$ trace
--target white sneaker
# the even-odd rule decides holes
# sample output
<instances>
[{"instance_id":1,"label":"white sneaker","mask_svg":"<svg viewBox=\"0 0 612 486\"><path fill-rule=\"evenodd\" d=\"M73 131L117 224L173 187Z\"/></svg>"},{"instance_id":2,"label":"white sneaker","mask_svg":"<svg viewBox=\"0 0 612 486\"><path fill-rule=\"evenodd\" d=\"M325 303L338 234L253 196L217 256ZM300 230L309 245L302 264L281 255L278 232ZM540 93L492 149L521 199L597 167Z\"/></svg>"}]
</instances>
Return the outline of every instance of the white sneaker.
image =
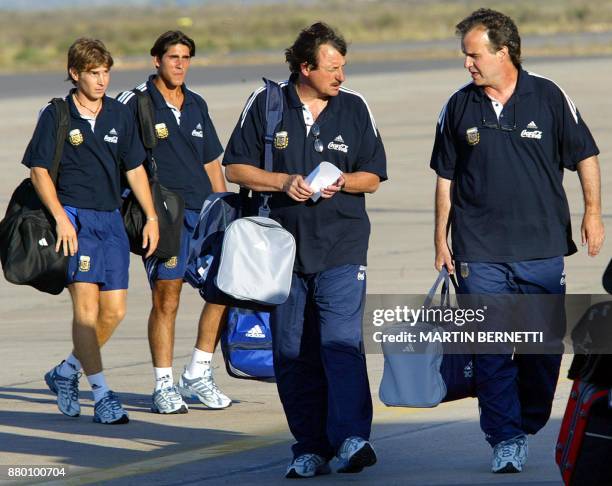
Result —
<instances>
[{"instance_id":1,"label":"white sneaker","mask_svg":"<svg viewBox=\"0 0 612 486\"><path fill-rule=\"evenodd\" d=\"M153 404L151 410L153 413L168 414L183 414L188 412L188 408L177 388L178 387L171 385L155 391L152 395L152 400Z\"/></svg>"},{"instance_id":2,"label":"white sneaker","mask_svg":"<svg viewBox=\"0 0 612 486\"><path fill-rule=\"evenodd\" d=\"M294 459L287 469L285 477L288 478L306 478L318 475L330 474L331 470L328 461L320 455L309 453L303 454Z\"/></svg>"},{"instance_id":3,"label":"white sneaker","mask_svg":"<svg viewBox=\"0 0 612 486\"><path fill-rule=\"evenodd\" d=\"M60 364L45 374L44 378L47 385L51 391L57 395L57 404L60 411L65 415L72 417L77 417L80 415L79 392L79 379L82 373L76 372L70 377L61 376L58 372Z\"/></svg>"},{"instance_id":4,"label":"white sneaker","mask_svg":"<svg viewBox=\"0 0 612 486\"><path fill-rule=\"evenodd\" d=\"M528 452L528 443L526 435L520 435L499 443L494 448L492 462L492 473L516 473L521 472L527 460Z\"/></svg>"},{"instance_id":5,"label":"white sneaker","mask_svg":"<svg viewBox=\"0 0 612 486\"><path fill-rule=\"evenodd\" d=\"M373 465L378 461L374 450L369 442L360 437L354 436L344 440L337 453L337 458L339 462L338 473L356 473L361 472L364 467L368 467Z\"/></svg>"},{"instance_id":6,"label":"white sneaker","mask_svg":"<svg viewBox=\"0 0 612 486\"><path fill-rule=\"evenodd\" d=\"M221 392L214 381L211 368L209 367L205 371L203 376L193 379L188 379L185 375L185 371L181 376L178 385L179 392L184 397L198 400L207 407L213 409L223 409L229 407L232 403L231 399Z\"/></svg>"}]
</instances>

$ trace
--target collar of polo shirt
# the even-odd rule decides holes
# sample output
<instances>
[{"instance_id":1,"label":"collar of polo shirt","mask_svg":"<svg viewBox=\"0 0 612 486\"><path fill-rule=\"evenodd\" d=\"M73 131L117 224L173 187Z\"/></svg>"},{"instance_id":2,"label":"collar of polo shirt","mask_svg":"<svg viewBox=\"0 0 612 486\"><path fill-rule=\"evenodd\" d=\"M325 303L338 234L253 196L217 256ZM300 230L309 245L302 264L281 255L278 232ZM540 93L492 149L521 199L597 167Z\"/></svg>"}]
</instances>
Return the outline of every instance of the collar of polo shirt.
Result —
<instances>
[{"instance_id":1,"label":"collar of polo shirt","mask_svg":"<svg viewBox=\"0 0 612 486\"><path fill-rule=\"evenodd\" d=\"M153 81L156 75L150 75L147 82L147 89L151 95L154 104L156 109L170 109L166 102L166 101L155 85ZM194 102L191 93L187 88L186 84L183 84L181 87L184 97L183 106L183 111L185 108L185 106Z\"/></svg>"},{"instance_id":2,"label":"collar of polo shirt","mask_svg":"<svg viewBox=\"0 0 612 486\"><path fill-rule=\"evenodd\" d=\"M293 108L299 109L301 110L303 105L297 93L296 84L298 77L298 73L292 73L289 79L288 100L289 101L288 105ZM326 107L321 114L322 116L326 113L336 113L341 107L341 100L339 95L337 96L333 96L328 99L328 102Z\"/></svg>"}]
</instances>

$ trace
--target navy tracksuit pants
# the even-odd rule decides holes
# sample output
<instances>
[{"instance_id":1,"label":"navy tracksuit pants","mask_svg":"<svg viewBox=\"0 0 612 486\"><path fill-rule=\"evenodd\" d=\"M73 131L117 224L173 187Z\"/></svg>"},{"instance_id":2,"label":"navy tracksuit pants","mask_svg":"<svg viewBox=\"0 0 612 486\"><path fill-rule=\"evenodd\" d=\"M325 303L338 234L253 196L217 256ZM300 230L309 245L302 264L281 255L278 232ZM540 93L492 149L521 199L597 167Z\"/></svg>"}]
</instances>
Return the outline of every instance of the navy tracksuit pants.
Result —
<instances>
[{"instance_id":1,"label":"navy tracksuit pants","mask_svg":"<svg viewBox=\"0 0 612 486\"><path fill-rule=\"evenodd\" d=\"M480 412L480 424L488 442L493 446L500 442L522 434L534 434L546 424L550 416L561 360L560 349L548 354L477 354L475 358L476 381ZM565 313L564 309L565 279L563 257L508 263L492 263L456 262L456 270L460 294L560 294L554 306L541 305L531 309L523 318L533 320L527 327L536 331L540 322L542 328L552 328L565 330Z\"/></svg>"},{"instance_id":2,"label":"navy tracksuit pants","mask_svg":"<svg viewBox=\"0 0 612 486\"><path fill-rule=\"evenodd\" d=\"M297 442L293 447L294 458L305 453L316 453L328 459L332 458L343 441L350 436L360 436L368 441L372 422L372 403L363 348L362 327L366 285L365 268L358 265L344 265L313 274L293 274L291 290L288 300L275 308L271 314L275 374L279 394L290 429Z\"/></svg>"}]
</instances>

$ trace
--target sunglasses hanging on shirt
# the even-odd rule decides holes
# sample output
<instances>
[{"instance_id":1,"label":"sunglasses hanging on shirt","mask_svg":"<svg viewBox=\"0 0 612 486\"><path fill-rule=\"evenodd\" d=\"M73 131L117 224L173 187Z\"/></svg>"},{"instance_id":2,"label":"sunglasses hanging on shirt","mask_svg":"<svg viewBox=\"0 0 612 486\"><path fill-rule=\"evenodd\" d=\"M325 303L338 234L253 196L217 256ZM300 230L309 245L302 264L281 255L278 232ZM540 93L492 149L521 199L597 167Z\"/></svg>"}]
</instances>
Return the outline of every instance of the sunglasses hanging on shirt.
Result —
<instances>
[{"instance_id":1,"label":"sunglasses hanging on shirt","mask_svg":"<svg viewBox=\"0 0 612 486\"><path fill-rule=\"evenodd\" d=\"M322 153L324 149L324 146L322 142L319 138L320 134L320 128L317 123L314 123L311 128L310 130L314 138L313 146L314 150L318 153Z\"/></svg>"}]
</instances>

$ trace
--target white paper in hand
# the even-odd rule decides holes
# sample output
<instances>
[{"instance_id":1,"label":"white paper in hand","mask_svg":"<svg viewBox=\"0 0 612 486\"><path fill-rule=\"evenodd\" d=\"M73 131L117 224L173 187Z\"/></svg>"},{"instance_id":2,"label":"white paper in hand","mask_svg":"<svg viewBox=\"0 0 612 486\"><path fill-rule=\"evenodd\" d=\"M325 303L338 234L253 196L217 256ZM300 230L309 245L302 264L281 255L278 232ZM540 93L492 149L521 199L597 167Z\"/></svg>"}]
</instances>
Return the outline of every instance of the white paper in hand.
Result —
<instances>
[{"instance_id":1,"label":"white paper in hand","mask_svg":"<svg viewBox=\"0 0 612 486\"><path fill-rule=\"evenodd\" d=\"M326 161L322 161L306 178L306 181L314 192L311 198L315 203L320 198L322 189L334 183L339 178L342 173L336 166Z\"/></svg>"}]
</instances>

